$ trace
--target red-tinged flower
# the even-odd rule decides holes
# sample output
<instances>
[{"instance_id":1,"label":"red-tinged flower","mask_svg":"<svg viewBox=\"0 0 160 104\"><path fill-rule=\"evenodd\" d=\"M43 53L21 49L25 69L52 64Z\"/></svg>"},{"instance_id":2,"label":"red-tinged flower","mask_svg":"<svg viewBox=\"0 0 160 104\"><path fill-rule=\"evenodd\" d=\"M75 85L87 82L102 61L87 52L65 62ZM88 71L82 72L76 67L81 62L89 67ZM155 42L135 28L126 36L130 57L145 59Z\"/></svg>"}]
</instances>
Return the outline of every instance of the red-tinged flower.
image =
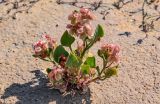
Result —
<instances>
[{"instance_id":1,"label":"red-tinged flower","mask_svg":"<svg viewBox=\"0 0 160 104\"><path fill-rule=\"evenodd\" d=\"M75 11L67 17L69 18L67 19L71 20L71 24L68 24L67 27L69 30L71 34L82 37L86 35L87 36L91 36L92 34L92 29L91 25L90 20L93 20L94 18L94 16L89 9L81 8L80 11Z\"/></svg>"},{"instance_id":2,"label":"red-tinged flower","mask_svg":"<svg viewBox=\"0 0 160 104\"><path fill-rule=\"evenodd\" d=\"M63 76L63 72L65 70L56 66L55 67L54 66L52 70L48 75L48 77L50 80L57 81L61 80Z\"/></svg>"},{"instance_id":3,"label":"red-tinged flower","mask_svg":"<svg viewBox=\"0 0 160 104\"><path fill-rule=\"evenodd\" d=\"M40 56L41 58L45 58L47 56L46 52L48 47L45 41L39 41L34 44L33 45L34 51L36 56Z\"/></svg>"},{"instance_id":4,"label":"red-tinged flower","mask_svg":"<svg viewBox=\"0 0 160 104\"><path fill-rule=\"evenodd\" d=\"M48 52L47 52L49 48L52 49L54 49L56 47L56 43L53 38L52 38L48 35L42 35L43 40L41 42L41 40L37 42L34 44L33 45L34 50L35 54L35 56L41 57L42 58L46 58L48 56Z\"/></svg>"},{"instance_id":5,"label":"red-tinged flower","mask_svg":"<svg viewBox=\"0 0 160 104\"><path fill-rule=\"evenodd\" d=\"M81 8L80 11L80 13L84 14L88 14L89 11L90 13L89 9L85 8Z\"/></svg>"},{"instance_id":6,"label":"red-tinged flower","mask_svg":"<svg viewBox=\"0 0 160 104\"><path fill-rule=\"evenodd\" d=\"M77 30L76 33L79 37L80 36L84 35L84 26L80 26L75 30Z\"/></svg>"},{"instance_id":7,"label":"red-tinged flower","mask_svg":"<svg viewBox=\"0 0 160 104\"><path fill-rule=\"evenodd\" d=\"M92 28L90 24L85 24L84 27L85 33L89 36L93 35L92 34L93 29Z\"/></svg>"},{"instance_id":8,"label":"red-tinged flower","mask_svg":"<svg viewBox=\"0 0 160 104\"><path fill-rule=\"evenodd\" d=\"M93 30L90 24L88 23L83 24L79 23L78 23L74 25L70 24L67 25L67 28L70 29L70 33L74 34L81 37L82 36L86 35L87 36L91 36L92 34L92 30Z\"/></svg>"},{"instance_id":9,"label":"red-tinged flower","mask_svg":"<svg viewBox=\"0 0 160 104\"><path fill-rule=\"evenodd\" d=\"M80 21L81 21L81 14L77 11L73 11L72 14L71 13L68 17L68 20L71 20L71 24L74 24Z\"/></svg>"},{"instance_id":10,"label":"red-tinged flower","mask_svg":"<svg viewBox=\"0 0 160 104\"><path fill-rule=\"evenodd\" d=\"M91 12L89 9L85 8L81 8L80 10L81 16L82 14L81 18L86 19L92 20L96 18L95 17Z\"/></svg>"},{"instance_id":11,"label":"red-tinged flower","mask_svg":"<svg viewBox=\"0 0 160 104\"><path fill-rule=\"evenodd\" d=\"M118 45L110 44L105 44L107 45L103 45L101 48L101 50L105 52L107 55L108 53L108 61L113 62L118 62L119 61L119 57L120 47Z\"/></svg>"},{"instance_id":12,"label":"red-tinged flower","mask_svg":"<svg viewBox=\"0 0 160 104\"><path fill-rule=\"evenodd\" d=\"M42 36L45 40L46 39L48 47L49 48L54 49L56 45L56 41L51 37L49 37L51 36L46 34Z\"/></svg>"},{"instance_id":13,"label":"red-tinged flower","mask_svg":"<svg viewBox=\"0 0 160 104\"><path fill-rule=\"evenodd\" d=\"M83 29L84 26L82 24L78 23L74 25L70 24L67 25L67 28L71 30L68 31L74 35L80 36L81 35L84 33L84 27Z\"/></svg>"}]
</instances>

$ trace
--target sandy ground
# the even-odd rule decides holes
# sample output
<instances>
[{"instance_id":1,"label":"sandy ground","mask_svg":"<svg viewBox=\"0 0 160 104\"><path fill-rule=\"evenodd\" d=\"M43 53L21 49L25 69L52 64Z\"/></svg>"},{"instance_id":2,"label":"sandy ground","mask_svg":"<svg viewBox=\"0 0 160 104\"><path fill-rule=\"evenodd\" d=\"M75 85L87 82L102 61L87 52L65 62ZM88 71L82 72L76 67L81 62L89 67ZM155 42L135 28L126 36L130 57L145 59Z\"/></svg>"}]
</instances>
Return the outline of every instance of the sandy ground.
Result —
<instances>
[{"instance_id":1,"label":"sandy ground","mask_svg":"<svg viewBox=\"0 0 160 104\"><path fill-rule=\"evenodd\" d=\"M95 11L94 12L97 17L96 21L94 23L95 27L98 23L102 24L105 29L106 33L105 38L101 40L101 42L96 44L92 50L93 52L97 52L96 51L101 44L107 41L110 43L115 43L121 45L121 60L119 72L117 77L113 77L105 81L97 83L92 83L90 86L90 92L84 95L76 95L73 99L70 95L66 96L61 96L58 91L49 89L46 85L47 80L42 75L40 70L47 68L48 64L41 61L36 61L32 56L32 43L36 41L40 38L41 34L46 32L51 35L58 40L64 31L67 23L67 15L73 10L79 8L67 4L63 4L59 5L53 0L40 0L36 2L32 2L35 0L20 0L17 9L14 0L9 0L4 3L0 3L0 75L0 104L70 104L160 104L160 37L160 32L156 31L151 31L147 33L149 37L145 38L147 34L143 33L139 27L141 23L142 19L141 11L134 14L129 13L137 10L141 8L142 4L142 0L136 0L133 2L123 6L124 7L119 10L115 8L110 4L113 4L114 0L103 0L105 7L100 8ZM155 26L156 30L160 30L160 20L155 22ZM101 12L105 10L108 12L105 17L105 21ZM157 13L152 10L152 6L147 10L151 14ZM130 36L123 35L124 32L130 32ZM91 5L79 4L87 7ZM94 2L91 0L85 0L88 2ZM158 7L158 8L160 12L160 7Z\"/></svg>"}]
</instances>

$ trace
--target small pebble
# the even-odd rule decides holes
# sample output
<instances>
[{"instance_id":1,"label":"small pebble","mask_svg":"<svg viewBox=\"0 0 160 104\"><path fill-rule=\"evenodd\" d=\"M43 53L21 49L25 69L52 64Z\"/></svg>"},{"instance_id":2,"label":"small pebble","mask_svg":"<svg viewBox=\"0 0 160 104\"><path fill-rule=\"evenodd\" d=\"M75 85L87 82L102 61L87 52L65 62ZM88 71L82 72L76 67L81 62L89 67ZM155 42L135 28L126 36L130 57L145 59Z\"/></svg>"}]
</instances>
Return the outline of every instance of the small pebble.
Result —
<instances>
[{"instance_id":1,"label":"small pebble","mask_svg":"<svg viewBox=\"0 0 160 104\"><path fill-rule=\"evenodd\" d=\"M56 24L56 27L58 27L58 24Z\"/></svg>"},{"instance_id":2,"label":"small pebble","mask_svg":"<svg viewBox=\"0 0 160 104\"><path fill-rule=\"evenodd\" d=\"M143 40L141 39L140 38L137 42L138 44L142 44Z\"/></svg>"}]
</instances>

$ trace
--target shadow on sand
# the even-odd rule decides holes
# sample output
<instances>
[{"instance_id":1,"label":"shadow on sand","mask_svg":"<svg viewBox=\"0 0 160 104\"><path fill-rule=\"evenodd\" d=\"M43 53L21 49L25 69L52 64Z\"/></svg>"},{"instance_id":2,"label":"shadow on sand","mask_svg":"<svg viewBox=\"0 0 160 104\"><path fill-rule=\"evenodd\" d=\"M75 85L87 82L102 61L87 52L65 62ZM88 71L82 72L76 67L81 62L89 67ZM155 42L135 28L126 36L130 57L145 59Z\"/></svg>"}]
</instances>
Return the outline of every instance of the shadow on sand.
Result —
<instances>
[{"instance_id":1,"label":"shadow on sand","mask_svg":"<svg viewBox=\"0 0 160 104\"><path fill-rule=\"evenodd\" d=\"M18 101L14 104L49 104L50 102L54 102L56 104L82 104L84 103L89 104L91 103L90 98L90 91L89 91L84 95L77 94L73 97L70 95L63 96L56 90L51 89L45 84L48 82L46 78L47 77L42 77L42 73L38 70L37 70L30 72L35 74L35 78L32 78L36 81L29 82L24 84L13 83L12 85L5 89L5 92L1 98L5 101L8 97L14 96L17 97Z\"/></svg>"}]
</instances>

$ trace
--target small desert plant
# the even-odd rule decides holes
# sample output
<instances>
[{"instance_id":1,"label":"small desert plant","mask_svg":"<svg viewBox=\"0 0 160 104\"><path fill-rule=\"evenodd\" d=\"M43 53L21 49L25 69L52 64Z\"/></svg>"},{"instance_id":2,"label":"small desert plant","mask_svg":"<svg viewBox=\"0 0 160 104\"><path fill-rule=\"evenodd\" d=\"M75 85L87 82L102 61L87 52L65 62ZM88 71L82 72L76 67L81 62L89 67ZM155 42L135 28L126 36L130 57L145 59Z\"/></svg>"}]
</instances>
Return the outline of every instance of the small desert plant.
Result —
<instances>
[{"instance_id":1,"label":"small desert plant","mask_svg":"<svg viewBox=\"0 0 160 104\"><path fill-rule=\"evenodd\" d=\"M82 8L81 7L80 11L74 11L68 16L68 20L71 20L70 24L67 25L67 30L63 34L60 41L62 45L57 45L56 41L48 35L43 35L44 40L36 42L33 46L35 54L33 56L49 62L53 63L53 67L46 70L48 78L55 89L59 89L61 92L76 91L84 91L84 89L88 88L89 83L94 82L98 80L104 80L107 78L109 78L114 75L117 75L117 71L119 58L119 53L120 49L118 45L110 44L104 44L97 52L98 56L102 57L103 62L102 69L100 66L96 65L96 59L94 55L88 54L91 47L104 36L104 31L101 25L98 25L96 29L94 35L92 32L91 22L95 17L88 9ZM75 49L72 49L73 45L72 44L76 41L74 40L78 40ZM65 51L67 50L64 48L68 48L69 51Z\"/></svg>"}]
</instances>

